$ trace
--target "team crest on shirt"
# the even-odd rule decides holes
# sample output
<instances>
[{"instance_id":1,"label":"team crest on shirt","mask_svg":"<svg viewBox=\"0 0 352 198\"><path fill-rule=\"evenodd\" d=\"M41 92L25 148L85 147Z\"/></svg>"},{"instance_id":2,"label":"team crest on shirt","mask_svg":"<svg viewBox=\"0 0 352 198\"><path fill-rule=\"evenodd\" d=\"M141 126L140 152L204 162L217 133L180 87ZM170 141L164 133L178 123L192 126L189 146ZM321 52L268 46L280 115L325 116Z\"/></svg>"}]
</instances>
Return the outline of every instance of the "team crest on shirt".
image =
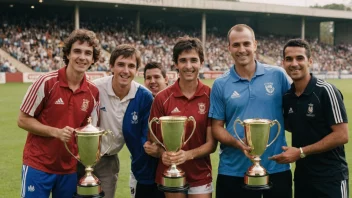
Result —
<instances>
[{"instance_id":1,"label":"team crest on shirt","mask_svg":"<svg viewBox=\"0 0 352 198\"><path fill-rule=\"evenodd\" d=\"M206 103L198 103L199 110L198 113L201 114L205 114L206 113L205 104Z\"/></svg>"},{"instance_id":2,"label":"team crest on shirt","mask_svg":"<svg viewBox=\"0 0 352 198\"><path fill-rule=\"evenodd\" d=\"M84 98L81 106L81 110L87 112L87 110L89 106L89 100L85 99Z\"/></svg>"},{"instance_id":3,"label":"team crest on shirt","mask_svg":"<svg viewBox=\"0 0 352 198\"><path fill-rule=\"evenodd\" d=\"M264 83L265 87L266 90L268 95L272 95L275 89L272 82L267 82L269 83Z\"/></svg>"},{"instance_id":4,"label":"team crest on shirt","mask_svg":"<svg viewBox=\"0 0 352 198\"><path fill-rule=\"evenodd\" d=\"M313 114L314 112L314 108L313 107L314 105L310 103L309 105L308 103L308 107L307 114L306 115L310 117L315 117L315 114Z\"/></svg>"},{"instance_id":5,"label":"team crest on shirt","mask_svg":"<svg viewBox=\"0 0 352 198\"><path fill-rule=\"evenodd\" d=\"M138 122L138 113L134 111L135 112L131 113L132 117L132 119L131 123L133 124L137 124Z\"/></svg>"},{"instance_id":6,"label":"team crest on shirt","mask_svg":"<svg viewBox=\"0 0 352 198\"><path fill-rule=\"evenodd\" d=\"M288 114L290 114L294 113L293 109L292 108L291 106L288 112Z\"/></svg>"}]
</instances>

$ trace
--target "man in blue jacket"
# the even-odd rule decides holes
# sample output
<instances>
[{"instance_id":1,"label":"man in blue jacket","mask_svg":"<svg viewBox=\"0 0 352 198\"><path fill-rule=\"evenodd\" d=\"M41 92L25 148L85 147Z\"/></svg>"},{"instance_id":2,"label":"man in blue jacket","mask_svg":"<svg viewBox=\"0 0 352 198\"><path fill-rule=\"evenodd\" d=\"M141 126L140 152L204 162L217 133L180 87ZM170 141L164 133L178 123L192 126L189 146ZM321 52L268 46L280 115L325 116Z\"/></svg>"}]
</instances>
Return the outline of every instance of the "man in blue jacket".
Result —
<instances>
[{"instance_id":1,"label":"man in blue jacket","mask_svg":"<svg viewBox=\"0 0 352 198\"><path fill-rule=\"evenodd\" d=\"M152 93L140 84L133 80L141 63L139 51L131 45L121 44L112 53L110 59L110 67L113 75L98 79L94 81L99 90L101 99L99 116L93 114L93 121L96 121L98 126L113 131L114 137L110 148L97 164L94 169L94 174L102 181L101 185L106 198L113 198L115 193L119 169L119 162L117 154L122 148L125 142L131 154L131 169L137 181L136 197L158 197L159 192L155 183L155 172L157 163L157 159L145 153L143 146L147 140L148 126L148 120L151 106L153 99ZM102 145L102 152L109 148L109 144L108 137L104 137Z\"/></svg>"}]
</instances>

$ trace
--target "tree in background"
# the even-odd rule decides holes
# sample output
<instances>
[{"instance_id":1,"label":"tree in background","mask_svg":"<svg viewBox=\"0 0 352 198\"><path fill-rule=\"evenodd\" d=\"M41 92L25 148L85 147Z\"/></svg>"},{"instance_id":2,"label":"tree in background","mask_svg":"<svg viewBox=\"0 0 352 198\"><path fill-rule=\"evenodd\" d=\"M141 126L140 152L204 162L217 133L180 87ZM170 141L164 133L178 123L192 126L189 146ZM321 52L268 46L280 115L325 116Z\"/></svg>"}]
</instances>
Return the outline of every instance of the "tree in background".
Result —
<instances>
[{"instance_id":1,"label":"tree in background","mask_svg":"<svg viewBox=\"0 0 352 198\"><path fill-rule=\"evenodd\" d=\"M337 10L342 10L351 11L351 8L343 4L338 4L332 3L334 4L329 4L321 6L317 4L314 4L316 5L310 7L314 8L328 9Z\"/></svg>"},{"instance_id":2,"label":"tree in background","mask_svg":"<svg viewBox=\"0 0 352 198\"><path fill-rule=\"evenodd\" d=\"M320 42L327 44L333 45L334 43L334 22L332 21L328 21L326 22L321 22L320 25Z\"/></svg>"}]
</instances>

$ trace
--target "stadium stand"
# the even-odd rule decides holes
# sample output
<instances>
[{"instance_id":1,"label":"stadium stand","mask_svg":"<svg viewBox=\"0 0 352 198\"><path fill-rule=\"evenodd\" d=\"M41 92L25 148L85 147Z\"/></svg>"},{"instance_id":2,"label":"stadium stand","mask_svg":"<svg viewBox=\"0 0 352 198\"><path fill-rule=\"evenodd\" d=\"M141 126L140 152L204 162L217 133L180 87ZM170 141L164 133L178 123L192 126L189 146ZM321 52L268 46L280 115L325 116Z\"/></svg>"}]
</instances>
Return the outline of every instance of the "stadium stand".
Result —
<instances>
[{"instance_id":1,"label":"stadium stand","mask_svg":"<svg viewBox=\"0 0 352 198\"><path fill-rule=\"evenodd\" d=\"M9 16L0 14L3 23L0 32L0 47L22 64L11 64L16 66L18 71L23 71L23 64L33 71L44 72L58 69L63 66L61 58L63 40L73 29L72 21L66 16L49 16L51 15L29 17L25 16L7 17ZM109 65L108 61L111 51L118 45L124 43L128 43L137 47L142 53L142 66L151 61L161 62L168 70L173 70L172 53L172 48L177 37L185 35L195 36L200 38L200 30L196 28L192 28L178 27L177 24L161 24L157 21L154 23L141 22L141 33L138 37L134 31L135 25L133 21L122 16L118 16L113 19L106 17L87 18L81 21L81 27L90 29L96 32L99 39L104 50L104 54L98 62L92 66L91 71L108 71ZM320 72L338 71L344 73L352 73L352 45L343 43L335 46L320 43L317 38L310 38L309 41L313 47L313 56L314 60L313 71ZM226 71L232 63L232 59L227 51L227 43L226 32L218 32L216 27L211 27L207 29L207 36L205 46L205 53L206 57L204 71ZM281 65L282 56L281 51L284 44L290 37L270 34L268 35L257 35L258 44L257 59L262 62L277 65ZM1 60L1 68L7 67L9 61Z\"/></svg>"}]
</instances>

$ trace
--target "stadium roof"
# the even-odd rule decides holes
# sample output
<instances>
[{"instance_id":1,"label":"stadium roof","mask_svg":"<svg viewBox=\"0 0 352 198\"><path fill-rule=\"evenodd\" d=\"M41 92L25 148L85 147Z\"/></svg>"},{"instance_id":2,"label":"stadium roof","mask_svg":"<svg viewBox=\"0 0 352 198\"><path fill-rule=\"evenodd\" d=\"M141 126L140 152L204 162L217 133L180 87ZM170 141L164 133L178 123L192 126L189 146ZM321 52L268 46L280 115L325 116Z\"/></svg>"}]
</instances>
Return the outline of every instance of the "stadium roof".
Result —
<instances>
[{"instance_id":1,"label":"stadium roof","mask_svg":"<svg viewBox=\"0 0 352 198\"><path fill-rule=\"evenodd\" d=\"M344 11L323 9L304 7L279 5L258 3L238 2L214 0L43 0L43 4L49 4L53 5L64 4L69 4L67 5L78 3L83 6L89 6L110 7L117 4L120 9L131 9L136 10L136 8L143 10L152 10L158 7L170 10L191 9L195 11L201 12L205 11L206 13L211 12L215 13L220 12L234 13L245 16L251 16L264 14L264 16L279 17L300 17L304 16L307 20L326 21L331 21L348 20L352 19L352 11ZM0 2L33 4L38 3L39 0L0 0Z\"/></svg>"}]
</instances>

